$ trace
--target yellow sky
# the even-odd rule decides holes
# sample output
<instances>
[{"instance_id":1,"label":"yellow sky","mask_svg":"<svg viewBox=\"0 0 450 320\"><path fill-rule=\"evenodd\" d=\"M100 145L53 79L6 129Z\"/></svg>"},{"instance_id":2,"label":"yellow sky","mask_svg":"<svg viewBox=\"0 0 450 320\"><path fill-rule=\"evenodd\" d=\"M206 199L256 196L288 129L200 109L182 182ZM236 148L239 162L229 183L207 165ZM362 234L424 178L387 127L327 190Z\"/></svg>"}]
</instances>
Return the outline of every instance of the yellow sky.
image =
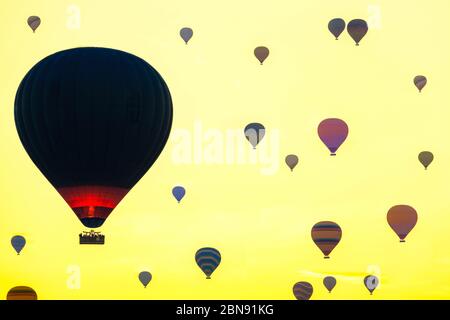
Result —
<instances>
[{"instance_id":1,"label":"yellow sky","mask_svg":"<svg viewBox=\"0 0 450 320\"><path fill-rule=\"evenodd\" d=\"M376 0L244 1L168 0L162 1L2 0L0 20L0 299L15 285L31 285L43 299L292 299L292 285L298 281L309 281L314 287L313 299L450 299L450 232L448 182L450 177L449 108L450 41L448 37L450 4L447 0ZM120 204L100 230L107 236L105 246L79 246L78 234L84 227L31 161L18 140L13 117L14 95L21 79L34 64L54 51L81 46L104 46L131 52L145 59L161 73L171 90L174 106L173 134L158 161ZM350 127L349 138L332 158L316 134L318 122L330 117L343 118ZM342 241L326 261L311 239L310 228L320 220L335 220L343 230ZM399 203L413 206L420 216L415 228L402 245L385 220L388 208ZM347 20L362 18L370 21L371 29L358 48L345 31L337 42L327 30L328 21L336 16ZM207 282L193 260L197 248L209 245L220 250L223 262ZM234 140L226 138L252 121L264 123L268 134L254 152L242 136ZM361 281L368 272L379 275L381 284L371 297ZM29 243L18 257L8 243L14 234L24 235ZM435 160L425 172L416 155L425 149L434 152ZM180 206L171 196L171 188L181 183L188 191ZM253 48L263 45L271 51L262 67L253 55ZM283 163L288 153L297 153L301 161L292 174ZM334 274L339 281L331 295L322 285L322 277ZM411 80L418 74L426 75L429 83L419 95ZM39 15L43 22L34 35L25 22L29 15ZM136 279L141 270L149 270L154 278L146 290ZM187 47L177 33L186 26L195 32ZM244 148L242 159L237 160L238 148Z\"/></svg>"}]
</instances>

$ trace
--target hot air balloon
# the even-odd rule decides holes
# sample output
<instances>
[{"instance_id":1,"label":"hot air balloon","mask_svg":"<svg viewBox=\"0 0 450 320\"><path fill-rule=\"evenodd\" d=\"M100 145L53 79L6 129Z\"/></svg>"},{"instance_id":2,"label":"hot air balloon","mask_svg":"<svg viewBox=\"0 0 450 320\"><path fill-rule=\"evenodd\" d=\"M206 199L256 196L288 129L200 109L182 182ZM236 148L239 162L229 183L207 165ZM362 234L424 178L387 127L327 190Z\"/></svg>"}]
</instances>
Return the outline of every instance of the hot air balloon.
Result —
<instances>
[{"instance_id":1,"label":"hot air balloon","mask_svg":"<svg viewBox=\"0 0 450 320\"><path fill-rule=\"evenodd\" d=\"M288 167L293 171L293 170L297 165L299 161L298 156L294 155L295 154L291 154L287 156L286 155L285 161Z\"/></svg>"},{"instance_id":2,"label":"hot air balloon","mask_svg":"<svg viewBox=\"0 0 450 320\"><path fill-rule=\"evenodd\" d=\"M186 192L184 187L180 186L177 186L173 188L172 191L173 196L175 197L179 204L181 200L182 200L185 195Z\"/></svg>"},{"instance_id":3,"label":"hot air balloon","mask_svg":"<svg viewBox=\"0 0 450 320\"><path fill-rule=\"evenodd\" d=\"M338 38L340 35L345 29L346 24L344 20L340 18L337 18L333 19L329 22L328 27L329 31L334 35L336 40L338 40Z\"/></svg>"},{"instance_id":4,"label":"hot air balloon","mask_svg":"<svg viewBox=\"0 0 450 320\"><path fill-rule=\"evenodd\" d=\"M206 275L206 279L211 279L211 275L216 269L219 265L221 261L221 256L220 252L216 249L208 247L200 249L196 252L195 259L197 264L204 273Z\"/></svg>"},{"instance_id":5,"label":"hot air balloon","mask_svg":"<svg viewBox=\"0 0 450 320\"><path fill-rule=\"evenodd\" d=\"M425 170L427 169L427 168L432 162L434 158L433 154L431 152L427 151L423 151L419 153L418 158L421 164L424 166Z\"/></svg>"},{"instance_id":6,"label":"hot air balloon","mask_svg":"<svg viewBox=\"0 0 450 320\"><path fill-rule=\"evenodd\" d=\"M256 147L263 138L264 138L265 134L265 128L262 124L258 123L250 123L245 127L244 132L245 136L249 142L250 142L254 149L256 149Z\"/></svg>"},{"instance_id":7,"label":"hot air balloon","mask_svg":"<svg viewBox=\"0 0 450 320\"><path fill-rule=\"evenodd\" d=\"M144 272L140 272L138 277L140 282L141 282L145 289L147 286L150 282L152 278L152 277L151 273L147 271L142 271Z\"/></svg>"},{"instance_id":8,"label":"hot air balloon","mask_svg":"<svg viewBox=\"0 0 450 320\"><path fill-rule=\"evenodd\" d=\"M366 34L368 31L368 26L367 22L361 19L354 19L349 22L347 26L347 30L348 32L355 42L358 47L359 43Z\"/></svg>"},{"instance_id":9,"label":"hot air balloon","mask_svg":"<svg viewBox=\"0 0 450 320\"><path fill-rule=\"evenodd\" d=\"M341 145L346 139L348 135L349 130L347 124L343 120L335 118L324 119L319 125L318 128L318 134L323 143L327 146L331 153L330 156L335 156L338 149Z\"/></svg>"},{"instance_id":10,"label":"hot air balloon","mask_svg":"<svg viewBox=\"0 0 450 320\"><path fill-rule=\"evenodd\" d=\"M418 217L416 210L410 206L406 205L396 205L389 209L387 216L387 220L390 226L398 236L401 242L405 242L406 237L414 227L417 223Z\"/></svg>"},{"instance_id":11,"label":"hot air balloon","mask_svg":"<svg viewBox=\"0 0 450 320\"><path fill-rule=\"evenodd\" d=\"M293 287L293 293L297 300L309 300L313 293L313 287L310 283L301 281L303 282L297 282Z\"/></svg>"},{"instance_id":12,"label":"hot air balloon","mask_svg":"<svg viewBox=\"0 0 450 320\"><path fill-rule=\"evenodd\" d=\"M374 290L376 289L379 283L379 279L375 276L373 275L369 275L364 278L364 284L365 286L369 291L372 296Z\"/></svg>"},{"instance_id":13,"label":"hot air balloon","mask_svg":"<svg viewBox=\"0 0 450 320\"><path fill-rule=\"evenodd\" d=\"M155 162L167 141L172 123L172 104L169 90L159 73L143 60L131 54L118 50L103 48L76 48L55 53L43 59L28 72L18 88L15 101L15 123L21 142L31 159L72 209L86 228L99 228L118 204ZM88 236L80 235L80 243L88 243ZM98 240L97 233L92 235L93 243Z\"/></svg>"},{"instance_id":14,"label":"hot air balloon","mask_svg":"<svg viewBox=\"0 0 450 320\"><path fill-rule=\"evenodd\" d=\"M189 40L191 39L193 35L193 31L192 29L188 27L185 27L180 30L180 35L183 40L184 40L186 45L187 45Z\"/></svg>"},{"instance_id":15,"label":"hot air balloon","mask_svg":"<svg viewBox=\"0 0 450 320\"><path fill-rule=\"evenodd\" d=\"M18 286L9 290L9 291L6 298L8 300L37 300L37 295L35 291L31 288L26 286Z\"/></svg>"},{"instance_id":16,"label":"hot air balloon","mask_svg":"<svg viewBox=\"0 0 450 320\"><path fill-rule=\"evenodd\" d=\"M323 221L315 224L311 231L311 236L314 242L324 254L324 258L328 259L330 254L340 241L342 235L342 231L338 224L330 221Z\"/></svg>"},{"instance_id":17,"label":"hot air balloon","mask_svg":"<svg viewBox=\"0 0 450 320\"><path fill-rule=\"evenodd\" d=\"M414 78L414 83L420 93L424 87L427 83L427 78L425 76L419 75Z\"/></svg>"},{"instance_id":18,"label":"hot air balloon","mask_svg":"<svg viewBox=\"0 0 450 320\"><path fill-rule=\"evenodd\" d=\"M33 31L33 33L34 33L41 23L41 19L37 16L30 16L27 20L27 22L29 26Z\"/></svg>"},{"instance_id":19,"label":"hot air balloon","mask_svg":"<svg viewBox=\"0 0 450 320\"><path fill-rule=\"evenodd\" d=\"M335 278L331 276L328 276L324 278L323 281L324 286L326 287L329 292L330 294L331 292L335 286L337 281L336 280Z\"/></svg>"},{"instance_id":20,"label":"hot air balloon","mask_svg":"<svg viewBox=\"0 0 450 320\"><path fill-rule=\"evenodd\" d=\"M17 253L18 256L22 250L25 246L26 242L26 239L22 236L13 236L11 240L11 244L14 249Z\"/></svg>"},{"instance_id":21,"label":"hot air balloon","mask_svg":"<svg viewBox=\"0 0 450 320\"><path fill-rule=\"evenodd\" d=\"M269 54L269 50L267 47L261 46L254 49L254 53L255 57L259 60L260 64L263 65L263 63L268 56Z\"/></svg>"}]
</instances>

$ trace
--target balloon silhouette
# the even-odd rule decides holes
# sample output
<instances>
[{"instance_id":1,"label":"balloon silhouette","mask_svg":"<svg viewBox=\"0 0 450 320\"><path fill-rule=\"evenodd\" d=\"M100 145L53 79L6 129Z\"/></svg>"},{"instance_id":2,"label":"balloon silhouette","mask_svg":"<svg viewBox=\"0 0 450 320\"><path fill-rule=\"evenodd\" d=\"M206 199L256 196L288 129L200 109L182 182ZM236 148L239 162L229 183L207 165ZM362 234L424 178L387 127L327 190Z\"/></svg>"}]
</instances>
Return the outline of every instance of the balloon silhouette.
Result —
<instances>
[{"instance_id":1,"label":"balloon silhouette","mask_svg":"<svg viewBox=\"0 0 450 320\"><path fill-rule=\"evenodd\" d=\"M14 248L18 255L19 255L22 250L25 246L26 242L26 239L22 236L14 236L13 238L12 236L11 243L12 247Z\"/></svg>"},{"instance_id":2,"label":"balloon silhouette","mask_svg":"<svg viewBox=\"0 0 450 320\"><path fill-rule=\"evenodd\" d=\"M195 259L197 264L204 273L206 275L206 279L211 279L211 275L216 269L219 265L221 261L221 253L216 249L207 247L200 249L196 252Z\"/></svg>"},{"instance_id":3,"label":"balloon silhouette","mask_svg":"<svg viewBox=\"0 0 450 320\"><path fill-rule=\"evenodd\" d=\"M294 155L295 154L291 154L287 156L286 155L285 161L288 167L293 171L293 170L297 165L299 161L298 156Z\"/></svg>"},{"instance_id":4,"label":"balloon silhouette","mask_svg":"<svg viewBox=\"0 0 450 320\"><path fill-rule=\"evenodd\" d=\"M184 187L180 186L177 186L173 188L172 191L173 196L175 197L179 204L181 200L182 200L185 195L186 192Z\"/></svg>"},{"instance_id":5,"label":"balloon silhouette","mask_svg":"<svg viewBox=\"0 0 450 320\"><path fill-rule=\"evenodd\" d=\"M34 33L41 23L41 19L37 16L30 16L27 20L27 22L29 26L33 31L33 33Z\"/></svg>"},{"instance_id":6,"label":"balloon silhouette","mask_svg":"<svg viewBox=\"0 0 450 320\"><path fill-rule=\"evenodd\" d=\"M183 40L184 40L186 45L188 44L188 41L192 38L193 34L193 30L191 28L185 27L180 30L180 35Z\"/></svg>"},{"instance_id":7,"label":"balloon silhouette","mask_svg":"<svg viewBox=\"0 0 450 320\"><path fill-rule=\"evenodd\" d=\"M336 223L328 221L323 221L315 224L311 231L311 236L314 242L323 253L325 259L329 259L329 255L337 245L340 241L342 236L342 231L340 227Z\"/></svg>"},{"instance_id":8,"label":"balloon silhouette","mask_svg":"<svg viewBox=\"0 0 450 320\"><path fill-rule=\"evenodd\" d=\"M419 75L414 78L414 83L420 93L424 87L427 83L427 78L425 76Z\"/></svg>"},{"instance_id":9,"label":"balloon silhouette","mask_svg":"<svg viewBox=\"0 0 450 320\"><path fill-rule=\"evenodd\" d=\"M387 216L387 221L390 226L398 236L401 242L405 242L406 237L414 227L417 223L418 217L416 210L410 206L406 205L396 205L389 209Z\"/></svg>"},{"instance_id":10,"label":"balloon silhouette","mask_svg":"<svg viewBox=\"0 0 450 320\"><path fill-rule=\"evenodd\" d=\"M355 42L358 47L359 43L366 34L368 31L368 26L367 22L361 19L357 19L350 21L347 26L347 30L348 32Z\"/></svg>"},{"instance_id":11,"label":"balloon silhouette","mask_svg":"<svg viewBox=\"0 0 450 320\"><path fill-rule=\"evenodd\" d=\"M369 290L370 294L372 295L373 292L377 287L379 283L379 279L375 276L373 275L369 275L364 278L364 283L365 287Z\"/></svg>"},{"instance_id":12,"label":"balloon silhouette","mask_svg":"<svg viewBox=\"0 0 450 320\"><path fill-rule=\"evenodd\" d=\"M9 290L9 291L6 298L8 300L37 300L37 295L35 291L32 288L24 286L18 286Z\"/></svg>"},{"instance_id":13,"label":"balloon silhouette","mask_svg":"<svg viewBox=\"0 0 450 320\"><path fill-rule=\"evenodd\" d=\"M259 61L262 66L263 64L263 63L268 56L269 54L269 50L267 47L261 46L254 49L254 54Z\"/></svg>"},{"instance_id":14,"label":"balloon silhouette","mask_svg":"<svg viewBox=\"0 0 450 320\"><path fill-rule=\"evenodd\" d=\"M335 286L337 281L336 280L335 278L331 276L328 276L324 278L323 281L324 286L326 287L329 292L330 294L331 292Z\"/></svg>"},{"instance_id":15,"label":"balloon silhouette","mask_svg":"<svg viewBox=\"0 0 450 320\"><path fill-rule=\"evenodd\" d=\"M427 169L427 168L432 162L434 158L433 154L431 152L427 151L423 151L419 153L418 158L421 164L424 166L425 170Z\"/></svg>"},{"instance_id":16,"label":"balloon silhouette","mask_svg":"<svg viewBox=\"0 0 450 320\"><path fill-rule=\"evenodd\" d=\"M293 293L297 300L309 300L313 293L313 287L310 283L301 281L303 282L297 282L293 287Z\"/></svg>"},{"instance_id":17,"label":"balloon silhouette","mask_svg":"<svg viewBox=\"0 0 450 320\"><path fill-rule=\"evenodd\" d=\"M142 271L144 272L140 272L138 277L140 282L141 282L144 287L145 289L148 285L152 279L152 277L151 273L147 271Z\"/></svg>"},{"instance_id":18,"label":"balloon silhouette","mask_svg":"<svg viewBox=\"0 0 450 320\"><path fill-rule=\"evenodd\" d=\"M319 125L318 128L318 134L323 143L327 146L331 153L330 156L335 156L338 149L341 145L346 139L348 135L349 130L347 124L342 120L335 118L324 119Z\"/></svg>"},{"instance_id":19,"label":"balloon silhouette","mask_svg":"<svg viewBox=\"0 0 450 320\"><path fill-rule=\"evenodd\" d=\"M338 40L338 38L340 35L345 29L346 24L344 20L340 18L334 18L336 19L332 19L328 24L328 28L330 32L334 35L336 40Z\"/></svg>"},{"instance_id":20,"label":"balloon silhouette","mask_svg":"<svg viewBox=\"0 0 450 320\"><path fill-rule=\"evenodd\" d=\"M15 102L15 123L21 142L31 159L71 208L86 228L99 228L112 211L155 162L167 141L172 123L172 104L169 91L162 77L145 61L131 54L113 49L99 48L76 48L55 53L45 58L34 66L23 79L17 91Z\"/></svg>"},{"instance_id":21,"label":"balloon silhouette","mask_svg":"<svg viewBox=\"0 0 450 320\"><path fill-rule=\"evenodd\" d=\"M265 128L262 124L258 123L250 123L245 127L244 132L245 136L249 142L250 142L254 149L256 149L256 147L263 138L264 138L265 134Z\"/></svg>"}]
</instances>

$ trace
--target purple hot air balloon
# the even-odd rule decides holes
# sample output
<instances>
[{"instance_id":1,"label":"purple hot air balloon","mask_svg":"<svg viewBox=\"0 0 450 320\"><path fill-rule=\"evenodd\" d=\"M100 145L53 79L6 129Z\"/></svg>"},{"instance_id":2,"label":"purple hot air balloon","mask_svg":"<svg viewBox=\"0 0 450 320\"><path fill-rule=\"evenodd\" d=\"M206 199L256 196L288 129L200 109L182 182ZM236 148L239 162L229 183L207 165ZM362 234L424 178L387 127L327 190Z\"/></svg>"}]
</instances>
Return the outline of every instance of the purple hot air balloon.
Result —
<instances>
[{"instance_id":1,"label":"purple hot air balloon","mask_svg":"<svg viewBox=\"0 0 450 320\"><path fill-rule=\"evenodd\" d=\"M177 186L173 188L172 191L173 196L175 197L179 204L186 192L184 187L180 186Z\"/></svg>"},{"instance_id":2,"label":"purple hot air balloon","mask_svg":"<svg viewBox=\"0 0 450 320\"><path fill-rule=\"evenodd\" d=\"M318 128L318 134L323 143L327 146L331 153L331 156L335 156L338 149L341 145L346 139L348 135L349 130L347 124L343 120L335 118L324 119L319 125Z\"/></svg>"}]
</instances>

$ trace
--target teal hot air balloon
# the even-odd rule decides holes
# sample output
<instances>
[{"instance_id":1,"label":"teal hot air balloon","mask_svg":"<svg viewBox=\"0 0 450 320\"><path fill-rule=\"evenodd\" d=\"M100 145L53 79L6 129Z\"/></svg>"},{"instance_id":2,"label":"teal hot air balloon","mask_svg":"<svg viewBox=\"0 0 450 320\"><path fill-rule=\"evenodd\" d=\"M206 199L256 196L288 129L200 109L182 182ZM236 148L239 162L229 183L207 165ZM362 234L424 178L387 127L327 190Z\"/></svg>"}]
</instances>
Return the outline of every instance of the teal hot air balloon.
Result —
<instances>
[{"instance_id":1,"label":"teal hot air balloon","mask_svg":"<svg viewBox=\"0 0 450 320\"><path fill-rule=\"evenodd\" d=\"M141 282L144 287L145 289L149 283L152 279L152 276L150 272L146 271L141 271L143 272L140 272L138 277L140 282Z\"/></svg>"},{"instance_id":2,"label":"teal hot air balloon","mask_svg":"<svg viewBox=\"0 0 450 320\"><path fill-rule=\"evenodd\" d=\"M206 275L206 279L211 279L211 275L216 269L219 265L221 261L221 256L220 252L216 249L208 247L199 249L196 253L195 258L197 264L204 273Z\"/></svg>"},{"instance_id":3,"label":"teal hot air balloon","mask_svg":"<svg viewBox=\"0 0 450 320\"><path fill-rule=\"evenodd\" d=\"M11 244L14 249L17 253L19 255L22 250L25 246L26 242L26 240L23 236L17 235L11 238Z\"/></svg>"}]
</instances>

